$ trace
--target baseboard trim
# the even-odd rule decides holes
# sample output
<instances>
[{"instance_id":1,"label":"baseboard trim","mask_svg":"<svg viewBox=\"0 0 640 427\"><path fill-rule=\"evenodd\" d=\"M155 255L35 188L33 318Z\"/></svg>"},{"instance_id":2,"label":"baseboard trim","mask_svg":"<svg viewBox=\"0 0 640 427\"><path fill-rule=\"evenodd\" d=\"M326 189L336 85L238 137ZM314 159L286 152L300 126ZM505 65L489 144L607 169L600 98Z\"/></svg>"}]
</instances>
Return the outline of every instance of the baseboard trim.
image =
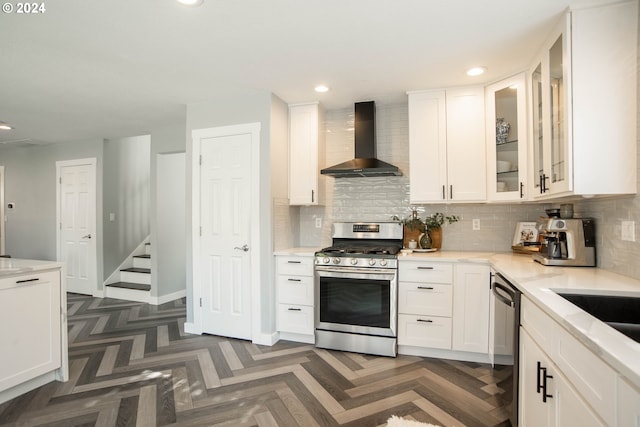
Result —
<instances>
[{"instance_id":1,"label":"baseboard trim","mask_svg":"<svg viewBox=\"0 0 640 427\"><path fill-rule=\"evenodd\" d=\"M8 401L26 393L44 385L56 380L55 375L55 371L51 371L26 381L20 384L14 386L6 390L0 391L0 404Z\"/></svg>"},{"instance_id":2,"label":"baseboard trim","mask_svg":"<svg viewBox=\"0 0 640 427\"><path fill-rule=\"evenodd\" d=\"M153 305L159 305L186 297L186 289L183 290L164 295L156 297L150 297L149 303Z\"/></svg>"},{"instance_id":3,"label":"baseboard trim","mask_svg":"<svg viewBox=\"0 0 640 427\"><path fill-rule=\"evenodd\" d=\"M191 322L185 322L184 325L184 332L186 333L198 335L202 335L202 331L197 328L195 324Z\"/></svg>"},{"instance_id":4,"label":"baseboard trim","mask_svg":"<svg viewBox=\"0 0 640 427\"><path fill-rule=\"evenodd\" d=\"M310 335L285 332L279 332L279 340L289 341L303 343L311 344L315 344L315 334Z\"/></svg>"},{"instance_id":5,"label":"baseboard trim","mask_svg":"<svg viewBox=\"0 0 640 427\"><path fill-rule=\"evenodd\" d=\"M252 343L255 344L260 345L271 346L275 344L278 340L279 333L275 332L270 334L262 333L252 337Z\"/></svg>"},{"instance_id":6,"label":"baseboard trim","mask_svg":"<svg viewBox=\"0 0 640 427\"><path fill-rule=\"evenodd\" d=\"M397 352L402 355L407 355L425 357L445 359L481 363L490 363L489 356L487 353L477 353L458 351L439 349L416 347L414 346L398 345Z\"/></svg>"}]
</instances>

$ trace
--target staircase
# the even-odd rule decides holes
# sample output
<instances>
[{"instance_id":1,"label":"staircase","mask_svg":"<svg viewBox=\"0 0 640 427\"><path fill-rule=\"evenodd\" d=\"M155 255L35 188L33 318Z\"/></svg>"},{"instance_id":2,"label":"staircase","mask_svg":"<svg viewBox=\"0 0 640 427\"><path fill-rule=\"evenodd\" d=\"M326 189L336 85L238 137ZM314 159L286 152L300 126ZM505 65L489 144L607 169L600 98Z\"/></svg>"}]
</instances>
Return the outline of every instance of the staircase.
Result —
<instances>
[{"instance_id":1,"label":"staircase","mask_svg":"<svg viewBox=\"0 0 640 427\"><path fill-rule=\"evenodd\" d=\"M119 274L119 281L105 285L105 297L141 302L150 302L151 298L150 294L151 284L151 247L149 242L144 245L144 254L132 255L132 262L133 266L120 269Z\"/></svg>"}]
</instances>

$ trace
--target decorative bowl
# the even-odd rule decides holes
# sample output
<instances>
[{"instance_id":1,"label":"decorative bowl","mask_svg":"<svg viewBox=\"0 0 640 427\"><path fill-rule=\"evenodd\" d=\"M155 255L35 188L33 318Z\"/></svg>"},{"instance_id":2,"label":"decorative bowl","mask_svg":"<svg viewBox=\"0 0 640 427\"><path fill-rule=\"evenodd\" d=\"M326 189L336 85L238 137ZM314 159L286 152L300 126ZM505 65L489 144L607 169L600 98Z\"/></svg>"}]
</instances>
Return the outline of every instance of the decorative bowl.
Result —
<instances>
[{"instance_id":1,"label":"decorative bowl","mask_svg":"<svg viewBox=\"0 0 640 427\"><path fill-rule=\"evenodd\" d=\"M511 162L507 161L499 160L497 160L496 164L498 173L505 172L509 172L511 169Z\"/></svg>"}]
</instances>

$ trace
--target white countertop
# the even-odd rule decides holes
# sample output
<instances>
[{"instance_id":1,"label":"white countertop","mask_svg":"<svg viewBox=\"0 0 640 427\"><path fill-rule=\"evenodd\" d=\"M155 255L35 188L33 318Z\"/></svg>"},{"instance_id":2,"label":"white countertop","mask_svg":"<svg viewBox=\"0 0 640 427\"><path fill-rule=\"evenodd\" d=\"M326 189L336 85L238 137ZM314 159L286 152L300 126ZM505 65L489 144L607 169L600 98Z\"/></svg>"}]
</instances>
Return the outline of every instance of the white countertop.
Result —
<instances>
[{"instance_id":1,"label":"white countertop","mask_svg":"<svg viewBox=\"0 0 640 427\"><path fill-rule=\"evenodd\" d=\"M520 291L595 353L631 382L640 388L640 344L629 338L557 295L553 290L579 290L594 294L621 293L640 297L640 281L601 269L589 267L560 267L544 266L534 261L530 256L508 253L456 252L438 252L433 253L413 254L398 257L402 261L424 261L487 262L517 287Z\"/></svg>"},{"instance_id":2,"label":"white countertop","mask_svg":"<svg viewBox=\"0 0 640 427\"><path fill-rule=\"evenodd\" d=\"M316 252L323 248L317 247L297 247L295 248L289 248L281 250L275 251L273 255L282 256L280 255L287 256L314 256L315 252Z\"/></svg>"},{"instance_id":3,"label":"white countertop","mask_svg":"<svg viewBox=\"0 0 640 427\"><path fill-rule=\"evenodd\" d=\"M53 269L62 267L62 263L51 261L35 260L12 258L0 258L0 277L3 277Z\"/></svg>"}]
</instances>

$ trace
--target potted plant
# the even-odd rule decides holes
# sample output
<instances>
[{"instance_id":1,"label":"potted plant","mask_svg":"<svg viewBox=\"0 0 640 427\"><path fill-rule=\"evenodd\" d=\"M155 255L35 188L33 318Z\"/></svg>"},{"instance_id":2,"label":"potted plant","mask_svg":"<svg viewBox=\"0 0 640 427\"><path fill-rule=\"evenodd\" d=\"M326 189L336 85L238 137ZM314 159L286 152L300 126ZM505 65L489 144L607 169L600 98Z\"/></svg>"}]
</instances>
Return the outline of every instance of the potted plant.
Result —
<instances>
[{"instance_id":1,"label":"potted plant","mask_svg":"<svg viewBox=\"0 0 640 427\"><path fill-rule=\"evenodd\" d=\"M450 224L451 224L460 220L460 219L457 215L446 216L442 213L438 212L430 215L427 215L424 221L426 228L430 238L431 238L432 248L438 248L438 249L442 247L442 226L446 220Z\"/></svg>"},{"instance_id":2,"label":"potted plant","mask_svg":"<svg viewBox=\"0 0 640 427\"><path fill-rule=\"evenodd\" d=\"M426 225L424 221L418 217L418 212L413 208L411 216L402 220L403 228L403 247L408 248L409 246L409 241L415 240L417 243L421 234L426 232Z\"/></svg>"}]
</instances>

